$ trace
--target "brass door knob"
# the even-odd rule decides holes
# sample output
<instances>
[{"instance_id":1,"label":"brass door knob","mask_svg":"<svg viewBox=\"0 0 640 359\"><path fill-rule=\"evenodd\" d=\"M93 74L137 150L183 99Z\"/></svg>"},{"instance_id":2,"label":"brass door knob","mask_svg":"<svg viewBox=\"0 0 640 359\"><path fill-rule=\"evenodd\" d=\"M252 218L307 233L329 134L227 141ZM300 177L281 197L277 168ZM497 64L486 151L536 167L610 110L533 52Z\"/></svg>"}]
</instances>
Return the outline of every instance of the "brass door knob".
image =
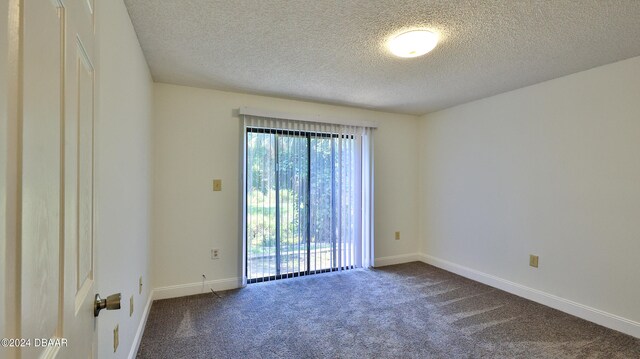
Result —
<instances>
[{"instance_id":1,"label":"brass door knob","mask_svg":"<svg viewBox=\"0 0 640 359\"><path fill-rule=\"evenodd\" d=\"M107 297L106 299L101 298L99 294L95 294L94 311L94 316L97 317L102 309L112 310L116 310L121 308L121 293L117 293Z\"/></svg>"}]
</instances>

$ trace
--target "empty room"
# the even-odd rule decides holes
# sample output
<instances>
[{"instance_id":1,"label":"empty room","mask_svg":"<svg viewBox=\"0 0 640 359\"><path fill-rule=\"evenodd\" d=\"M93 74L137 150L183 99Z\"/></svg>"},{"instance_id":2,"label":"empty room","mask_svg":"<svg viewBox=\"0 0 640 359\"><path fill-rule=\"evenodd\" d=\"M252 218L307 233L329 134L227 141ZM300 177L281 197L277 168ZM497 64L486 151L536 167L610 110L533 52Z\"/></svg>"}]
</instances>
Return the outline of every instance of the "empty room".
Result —
<instances>
[{"instance_id":1,"label":"empty room","mask_svg":"<svg viewBox=\"0 0 640 359\"><path fill-rule=\"evenodd\" d=\"M0 0L0 359L383 358L640 358L640 1L634 0L347 0Z\"/></svg>"}]
</instances>

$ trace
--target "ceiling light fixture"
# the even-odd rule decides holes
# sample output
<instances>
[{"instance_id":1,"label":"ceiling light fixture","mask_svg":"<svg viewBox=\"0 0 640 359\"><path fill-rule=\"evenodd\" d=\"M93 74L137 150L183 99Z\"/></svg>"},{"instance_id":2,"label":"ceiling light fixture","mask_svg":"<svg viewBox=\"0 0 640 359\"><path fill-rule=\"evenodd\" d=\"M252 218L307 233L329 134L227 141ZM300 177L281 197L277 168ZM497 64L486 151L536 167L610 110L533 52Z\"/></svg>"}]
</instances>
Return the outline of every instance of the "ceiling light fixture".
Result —
<instances>
[{"instance_id":1,"label":"ceiling light fixture","mask_svg":"<svg viewBox=\"0 0 640 359\"><path fill-rule=\"evenodd\" d=\"M388 47L393 54L399 57L409 58L421 56L431 51L438 44L438 35L430 31L424 30L414 30L405 32L396 36L389 41Z\"/></svg>"}]
</instances>

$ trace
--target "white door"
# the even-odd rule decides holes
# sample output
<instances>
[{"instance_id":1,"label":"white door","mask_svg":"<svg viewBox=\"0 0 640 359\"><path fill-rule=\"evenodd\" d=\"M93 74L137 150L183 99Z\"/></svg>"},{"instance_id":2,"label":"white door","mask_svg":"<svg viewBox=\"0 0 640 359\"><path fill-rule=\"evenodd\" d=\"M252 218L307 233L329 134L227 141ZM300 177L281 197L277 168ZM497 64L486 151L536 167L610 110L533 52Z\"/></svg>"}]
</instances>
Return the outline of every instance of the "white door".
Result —
<instances>
[{"instance_id":1,"label":"white door","mask_svg":"<svg viewBox=\"0 0 640 359\"><path fill-rule=\"evenodd\" d=\"M18 244L16 251L20 259L15 287L19 295L16 305L19 311L15 325L15 331L23 341L7 355L25 358L93 358L96 352L95 328L96 324L93 308L96 283L94 268L94 223L93 167L95 62L93 0L8 0L17 7L9 7L10 11L21 11L20 18L22 53L19 57L22 67L17 67L19 83L16 120L19 129L16 150L18 161L18 185L16 205L20 230L15 240Z\"/></svg>"},{"instance_id":2,"label":"white door","mask_svg":"<svg viewBox=\"0 0 640 359\"><path fill-rule=\"evenodd\" d=\"M62 4L65 25L64 112L64 219L64 283L63 336L70 341L63 358L92 358L96 352L95 321L93 306L96 287L94 267L94 197L93 193L94 125L95 52L94 43L94 0L64 0Z\"/></svg>"},{"instance_id":3,"label":"white door","mask_svg":"<svg viewBox=\"0 0 640 359\"><path fill-rule=\"evenodd\" d=\"M18 200L21 217L19 240L21 244L21 266L18 286L21 290L20 298L19 337L25 341L17 348L22 354L22 358L38 358L45 352L51 358L59 348L36 344L35 339L63 337L62 302L64 298L62 290L63 280L63 236L61 193L62 143L62 53L63 45L61 12L51 1L33 1L23 0L22 5L22 44L23 48L22 63L22 115L20 119L22 130L18 152L22 150Z\"/></svg>"}]
</instances>

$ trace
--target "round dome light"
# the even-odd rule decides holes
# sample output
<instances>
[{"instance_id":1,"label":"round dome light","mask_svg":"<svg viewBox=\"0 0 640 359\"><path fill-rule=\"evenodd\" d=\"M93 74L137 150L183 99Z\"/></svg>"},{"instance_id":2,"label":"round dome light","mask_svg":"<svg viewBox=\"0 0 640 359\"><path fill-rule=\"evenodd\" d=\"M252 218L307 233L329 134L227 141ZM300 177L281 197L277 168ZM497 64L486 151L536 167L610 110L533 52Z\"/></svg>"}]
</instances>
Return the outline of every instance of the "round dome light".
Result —
<instances>
[{"instance_id":1,"label":"round dome light","mask_svg":"<svg viewBox=\"0 0 640 359\"><path fill-rule=\"evenodd\" d=\"M395 55L399 57L409 58L421 56L431 51L438 44L438 35L430 31L424 30L413 30L398 35L390 40L389 45L388 45L391 52Z\"/></svg>"}]
</instances>

